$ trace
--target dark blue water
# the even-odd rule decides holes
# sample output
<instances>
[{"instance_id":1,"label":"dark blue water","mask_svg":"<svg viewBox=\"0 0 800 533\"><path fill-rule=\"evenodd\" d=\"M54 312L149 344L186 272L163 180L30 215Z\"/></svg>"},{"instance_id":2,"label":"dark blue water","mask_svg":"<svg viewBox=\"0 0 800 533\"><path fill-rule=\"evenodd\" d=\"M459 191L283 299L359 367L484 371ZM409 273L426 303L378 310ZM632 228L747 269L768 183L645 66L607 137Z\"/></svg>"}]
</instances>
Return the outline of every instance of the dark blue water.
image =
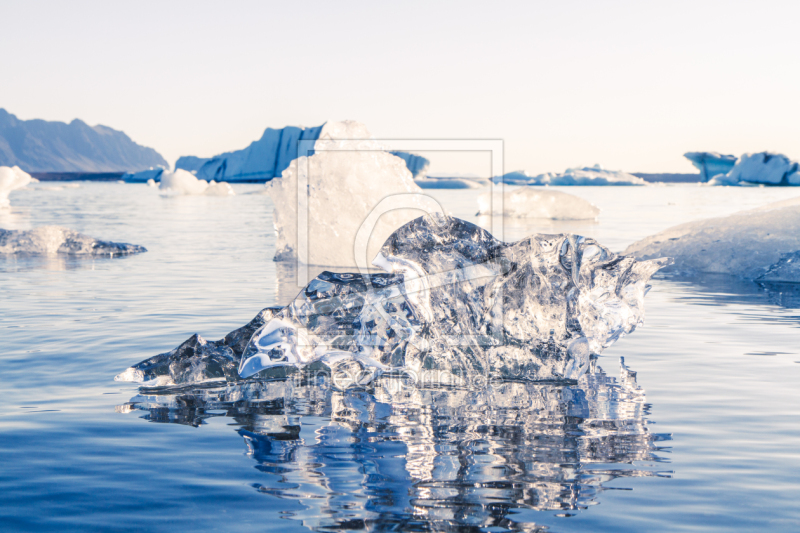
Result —
<instances>
[{"instance_id":1,"label":"dark blue water","mask_svg":"<svg viewBox=\"0 0 800 533\"><path fill-rule=\"evenodd\" d=\"M0 213L0 227L23 228L53 222L102 238L143 244L147 254L116 260L0 259L0 529L4 531L298 531L317 530L438 531L711 531L800 531L800 328L800 294L794 286L764 286L717 277L656 280L649 296L647 325L605 352L588 379L573 385L509 383L486 389L418 389L398 379L386 379L367 390L338 391L323 379L164 393L112 382L113 375L148 356L169 350L196 331L213 340L248 321L257 311L292 293L286 273L274 267L269 198L255 195L226 198L162 198L144 186L93 184L78 189L15 193L12 212ZM608 214L632 202L657 204L665 192L649 187L594 199ZM638 232L650 233L674 222L667 200L695 207L694 188L670 189L662 213ZM622 215L610 216L584 233L610 234L621 246L631 233ZM452 201L465 217L477 193L466 191Z\"/></svg>"}]
</instances>

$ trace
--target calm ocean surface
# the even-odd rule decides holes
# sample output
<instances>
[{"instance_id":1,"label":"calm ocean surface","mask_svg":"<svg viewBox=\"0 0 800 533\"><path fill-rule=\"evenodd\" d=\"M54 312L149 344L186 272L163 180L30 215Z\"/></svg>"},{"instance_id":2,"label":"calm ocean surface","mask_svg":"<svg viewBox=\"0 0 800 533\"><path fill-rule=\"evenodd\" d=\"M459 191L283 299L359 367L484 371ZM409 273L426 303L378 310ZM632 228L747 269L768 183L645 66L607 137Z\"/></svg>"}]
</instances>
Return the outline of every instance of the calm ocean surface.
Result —
<instances>
[{"instance_id":1,"label":"calm ocean surface","mask_svg":"<svg viewBox=\"0 0 800 533\"><path fill-rule=\"evenodd\" d=\"M372 391L336 392L327 383L267 384L249 389L226 388L172 395L141 393L135 386L113 382L114 375L146 357L171 350L195 332L214 340L247 322L264 306L282 304L296 292L289 272L273 263L272 205L268 196L243 194L261 189L258 185L235 186L237 197L160 197L152 187L114 183L82 183L79 188L52 190L48 182L11 194L12 210L0 211L0 228L23 229L54 223L103 239L145 245L148 253L120 259L0 258L0 531L250 531L365 530L392 531L799 531L800 520L800 286L760 285L715 275L688 279L657 278L647 299L646 325L602 354L591 382L570 386L510 383L496 390L421 390L387 381ZM602 209L599 222L508 222L504 238L514 240L532 232L571 232L593 237L617 252L638 239L686 220L722 215L800 194L797 190L770 188L711 188L684 186L558 188L592 201ZM455 215L476 223L478 191L431 191Z\"/></svg>"}]
</instances>

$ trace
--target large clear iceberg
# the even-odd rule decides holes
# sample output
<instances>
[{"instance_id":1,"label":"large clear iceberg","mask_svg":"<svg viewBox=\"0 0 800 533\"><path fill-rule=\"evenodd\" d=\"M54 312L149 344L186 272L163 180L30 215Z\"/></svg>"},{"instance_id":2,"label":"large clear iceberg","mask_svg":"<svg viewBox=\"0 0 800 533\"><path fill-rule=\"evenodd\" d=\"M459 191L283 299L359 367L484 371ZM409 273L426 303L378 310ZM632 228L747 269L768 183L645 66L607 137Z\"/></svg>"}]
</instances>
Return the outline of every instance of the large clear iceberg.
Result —
<instances>
[{"instance_id":1,"label":"large clear iceberg","mask_svg":"<svg viewBox=\"0 0 800 533\"><path fill-rule=\"evenodd\" d=\"M756 209L744 211L725 217L707 219L678 225L630 245L624 253L644 259L667 255L675 259L673 271L688 273L699 272L728 274L748 279L768 281L800 282L800 197L769 204Z\"/></svg>"},{"instance_id":2,"label":"large clear iceberg","mask_svg":"<svg viewBox=\"0 0 800 533\"><path fill-rule=\"evenodd\" d=\"M710 182L713 185L765 184L763 185L800 186L800 163L790 159L785 155L768 152L762 152L751 154L744 154L727 174L715 175Z\"/></svg>"},{"instance_id":3,"label":"large clear iceberg","mask_svg":"<svg viewBox=\"0 0 800 533\"><path fill-rule=\"evenodd\" d=\"M145 247L124 243L101 241L69 229L56 226L43 226L34 229L25 231L0 229L0 254L41 254L48 255L63 254L83 256L119 256L145 252Z\"/></svg>"},{"instance_id":4,"label":"large clear iceberg","mask_svg":"<svg viewBox=\"0 0 800 533\"><path fill-rule=\"evenodd\" d=\"M721 154L716 152L688 152L683 155L700 171L701 181L707 182L712 178L720 174L727 174L734 166L737 160L737 156Z\"/></svg>"},{"instance_id":5,"label":"large clear iceberg","mask_svg":"<svg viewBox=\"0 0 800 533\"><path fill-rule=\"evenodd\" d=\"M582 185L586 186L647 185L646 181L636 176L620 171L612 171L604 169L598 165L593 167L571 168L562 173L547 173L531 176L525 171L513 171L491 179L496 183L504 183L510 185L538 185L571 186Z\"/></svg>"},{"instance_id":6,"label":"large clear iceberg","mask_svg":"<svg viewBox=\"0 0 800 533\"><path fill-rule=\"evenodd\" d=\"M189 195L222 196L232 196L236 194L228 183L217 183L212 180L210 183L196 177L188 171L179 169L174 172L164 171L161 175L159 189L162 195L170 196Z\"/></svg>"},{"instance_id":7,"label":"large clear iceberg","mask_svg":"<svg viewBox=\"0 0 800 533\"><path fill-rule=\"evenodd\" d=\"M415 219L392 234L372 263L387 272L382 274L323 273L309 283L286 308L263 310L249 325L212 344L195 336L172 352L138 363L115 378L157 386L189 384L211 380L272 376L288 370L328 368L343 386L368 382L381 373L399 371L425 382L465 384L476 377L535 380L576 380L586 373L593 357L642 323L648 279L669 260L638 261L630 257L618 256L591 239L573 235L535 235L514 243L501 242L479 227L459 219L436 213ZM241 341L254 329L245 347Z\"/></svg>"},{"instance_id":8,"label":"large clear iceberg","mask_svg":"<svg viewBox=\"0 0 800 533\"><path fill-rule=\"evenodd\" d=\"M513 191L504 193L503 200L503 216L515 218L536 218L566 220L595 220L601 211L588 201L573 195L559 191L532 187L524 187ZM479 210L477 215L490 215L494 212L492 204L492 196L499 193L487 193L481 195L478 199Z\"/></svg>"},{"instance_id":9,"label":"large clear iceberg","mask_svg":"<svg viewBox=\"0 0 800 533\"><path fill-rule=\"evenodd\" d=\"M12 167L4 166L0 166L0 209L5 208L10 206L9 195L11 191L25 187L32 182L32 177L17 166Z\"/></svg>"},{"instance_id":10,"label":"large clear iceberg","mask_svg":"<svg viewBox=\"0 0 800 533\"><path fill-rule=\"evenodd\" d=\"M402 209L392 209L379 218L371 234L368 256L356 258L354 254L357 233L367 218L384 199L397 195L406 195L420 192L403 160L386 151L384 146L374 140L365 125L351 121L326 123L324 134L315 144L315 154L298 158L284 171L281 178L268 182L265 186L275 205L274 220L277 237L275 261L300 261L312 265L341 266L352 267L372 256L393 230L421 214L419 200L413 198L403 202ZM298 198L299 179L306 185L307 197ZM306 221L306 230L299 232L300 221ZM298 235L302 236L304 242L298 241Z\"/></svg>"}]
</instances>

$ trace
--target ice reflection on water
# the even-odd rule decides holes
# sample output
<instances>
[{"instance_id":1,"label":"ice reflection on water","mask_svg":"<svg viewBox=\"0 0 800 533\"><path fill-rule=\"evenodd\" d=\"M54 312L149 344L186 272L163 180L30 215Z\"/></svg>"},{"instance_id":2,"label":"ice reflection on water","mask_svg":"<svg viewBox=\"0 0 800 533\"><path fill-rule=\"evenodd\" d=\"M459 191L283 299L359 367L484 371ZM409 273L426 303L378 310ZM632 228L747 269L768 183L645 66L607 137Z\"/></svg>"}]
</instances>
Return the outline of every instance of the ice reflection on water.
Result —
<instances>
[{"instance_id":1,"label":"ice reflection on water","mask_svg":"<svg viewBox=\"0 0 800 533\"><path fill-rule=\"evenodd\" d=\"M338 390L323 373L279 381L250 381L218 387L171 390L145 390L117 409L122 412L141 410L148 421L200 426L210 417L231 417L264 479L253 486L256 490L283 498L302 500L305 510L283 515L312 528L376 527L380 529L447 530L498 526L515 530L532 530L536 525L515 520L516 509L571 511L596 504L605 484L617 478L672 475L665 466L669 436L648 430L646 394L636 383L636 374L621 364L619 380L608 376L597 366L576 384L499 381L481 389L419 387L400 376L384 376L368 389Z\"/></svg>"}]
</instances>

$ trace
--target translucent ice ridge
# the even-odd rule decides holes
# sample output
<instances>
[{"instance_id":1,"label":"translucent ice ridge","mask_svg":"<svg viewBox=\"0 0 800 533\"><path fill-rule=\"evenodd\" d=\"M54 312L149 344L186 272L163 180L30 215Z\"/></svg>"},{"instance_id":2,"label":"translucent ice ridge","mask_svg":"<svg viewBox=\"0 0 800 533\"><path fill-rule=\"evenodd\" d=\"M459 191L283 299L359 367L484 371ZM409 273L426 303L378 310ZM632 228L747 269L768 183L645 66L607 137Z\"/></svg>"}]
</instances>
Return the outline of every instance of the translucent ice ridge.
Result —
<instances>
[{"instance_id":1,"label":"translucent ice ridge","mask_svg":"<svg viewBox=\"0 0 800 533\"><path fill-rule=\"evenodd\" d=\"M32 177L17 166L12 167L0 166L0 209L10 206L9 196L10 192L17 189L22 188L32 182Z\"/></svg>"},{"instance_id":2,"label":"translucent ice ridge","mask_svg":"<svg viewBox=\"0 0 800 533\"><path fill-rule=\"evenodd\" d=\"M386 371L402 371L423 382L463 384L477 375L501 379L550 380L576 380L588 370L591 358L642 323L647 280L670 260L641 261L614 254L591 239L573 235L535 235L514 243L501 242L479 227L456 218L436 214L420 217L399 228L385 243L373 263L388 273L371 275L322 273L300 292L293 302L281 310L267 309L255 320L264 320L241 353L202 341L199 355L182 349L158 357L161 371L151 373L152 359L131 367L115 379L163 385L191 383L211 379L237 379L233 372L217 370L238 360L238 377L266 376L278 370L327 368L345 384L364 384ZM191 372L164 370L173 367L194 368ZM224 356L211 352L222 349Z\"/></svg>"},{"instance_id":3,"label":"translucent ice ridge","mask_svg":"<svg viewBox=\"0 0 800 533\"><path fill-rule=\"evenodd\" d=\"M748 279L780 282L800 282L800 235L797 230L800 225L800 197L768 204L755 209L744 211L725 217L706 219L678 225L641 240L629 246L625 253L643 259L668 255L675 258L675 264L672 270L682 273L700 272L726 274Z\"/></svg>"},{"instance_id":4,"label":"translucent ice ridge","mask_svg":"<svg viewBox=\"0 0 800 533\"><path fill-rule=\"evenodd\" d=\"M564 192L532 187L524 187L513 191L504 193L503 204L503 216L518 218L538 218L562 220L593 220L597 218L600 212L599 208L584 199ZM478 200L479 209L478 215L492 215L492 193L483 193Z\"/></svg>"},{"instance_id":5,"label":"translucent ice ridge","mask_svg":"<svg viewBox=\"0 0 800 533\"><path fill-rule=\"evenodd\" d=\"M537 185L570 186L584 185L591 186L616 186L647 185L646 180L622 171L612 171L601 168L598 164L593 167L571 168L562 173L548 173L532 176L525 171L514 171L491 179L496 183L504 183L510 185Z\"/></svg>"},{"instance_id":6,"label":"translucent ice ridge","mask_svg":"<svg viewBox=\"0 0 800 533\"><path fill-rule=\"evenodd\" d=\"M39 254L52 255L59 254L101 256L118 256L146 252L144 247L130 244L101 241L66 228L55 226L43 226L29 231L5 230L0 228L0 254Z\"/></svg>"}]
</instances>

